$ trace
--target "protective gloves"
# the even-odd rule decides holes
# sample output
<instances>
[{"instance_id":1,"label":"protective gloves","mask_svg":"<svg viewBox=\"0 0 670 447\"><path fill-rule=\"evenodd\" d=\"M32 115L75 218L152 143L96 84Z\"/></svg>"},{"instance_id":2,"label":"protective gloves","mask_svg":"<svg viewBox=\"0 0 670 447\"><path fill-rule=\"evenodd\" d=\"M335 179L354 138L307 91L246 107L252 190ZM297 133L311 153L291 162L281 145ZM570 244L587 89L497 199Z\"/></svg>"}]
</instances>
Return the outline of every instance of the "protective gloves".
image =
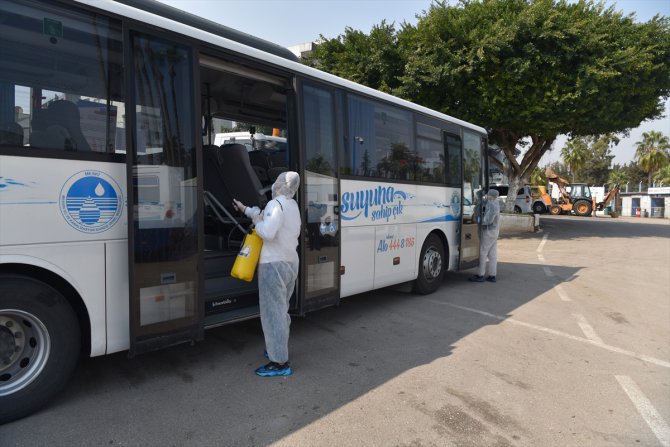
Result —
<instances>
[{"instance_id":1,"label":"protective gloves","mask_svg":"<svg viewBox=\"0 0 670 447\"><path fill-rule=\"evenodd\" d=\"M246 206L236 199L233 199L233 204L236 209L241 213L244 214L246 207Z\"/></svg>"}]
</instances>

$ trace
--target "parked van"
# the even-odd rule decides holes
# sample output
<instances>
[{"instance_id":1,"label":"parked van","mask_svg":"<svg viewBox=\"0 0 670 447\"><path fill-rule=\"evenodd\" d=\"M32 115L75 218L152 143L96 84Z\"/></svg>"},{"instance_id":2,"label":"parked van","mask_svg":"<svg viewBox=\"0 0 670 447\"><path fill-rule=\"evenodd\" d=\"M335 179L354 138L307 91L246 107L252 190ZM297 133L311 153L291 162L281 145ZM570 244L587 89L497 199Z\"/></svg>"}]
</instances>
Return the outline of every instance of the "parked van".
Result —
<instances>
[{"instance_id":1,"label":"parked van","mask_svg":"<svg viewBox=\"0 0 670 447\"><path fill-rule=\"evenodd\" d=\"M514 210L515 213L532 213L532 199L530 186L526 185L518 190ZM509 185L494 185L489 188L499 191L499 199L502 210L508 195Z\"/></svg>"}]
</instances>

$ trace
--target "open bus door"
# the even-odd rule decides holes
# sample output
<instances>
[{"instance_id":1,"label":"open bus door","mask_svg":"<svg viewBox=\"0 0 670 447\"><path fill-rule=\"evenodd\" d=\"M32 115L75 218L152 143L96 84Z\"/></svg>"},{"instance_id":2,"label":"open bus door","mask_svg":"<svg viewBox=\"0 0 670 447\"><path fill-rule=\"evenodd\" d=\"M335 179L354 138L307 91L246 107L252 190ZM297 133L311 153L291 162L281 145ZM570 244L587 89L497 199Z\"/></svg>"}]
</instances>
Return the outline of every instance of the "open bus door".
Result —
<instances>
[{"instance_id":1,"label":"open bus door","mask_svg":"<svg viewBox=\"0 0 670 447\"><path fill-rule=\"evenodd\" d=\"M342 124L337 122L335 113L336 97L334 92L326 88L313 86L307 83L301 83L298 106L301 123L301 169L300 174L302 181L301 196L303 229L300 243L301 251L300 280L298 310L300 314L340 303L340 233L338 159L338 143L336 126Z\"/></svg>"},{"instance_id":2,"label":"open bus door","mask_svg":"<svg viewBox=\"0 0 670 447\"><path fill-rule=\"evenodd\" d=\"M479 253L480 243L477 219L480 214L480 207L487 183L488 176L486 155L487 151L486 139L473 132L463 131L463 197L462 202L463 210L462 214L459 270L463 270L477 266L479 261Z\"/></svg>"},{"instance_id":3,"label":"open bus door","mask_svg":"<svg viewBox=\"0 0 670 447\"><path fill-rule=\"evenodd\" d=\"M126 111L131 142L127 156L128 200L130 355L201 338L203 329L203 310L200 271L202 247L202 186L198 180L200 168L194 88L193 48L130 31L131 51L127 61L131 71L129 91L132 101Z\"/></svg>"}]
</instances>

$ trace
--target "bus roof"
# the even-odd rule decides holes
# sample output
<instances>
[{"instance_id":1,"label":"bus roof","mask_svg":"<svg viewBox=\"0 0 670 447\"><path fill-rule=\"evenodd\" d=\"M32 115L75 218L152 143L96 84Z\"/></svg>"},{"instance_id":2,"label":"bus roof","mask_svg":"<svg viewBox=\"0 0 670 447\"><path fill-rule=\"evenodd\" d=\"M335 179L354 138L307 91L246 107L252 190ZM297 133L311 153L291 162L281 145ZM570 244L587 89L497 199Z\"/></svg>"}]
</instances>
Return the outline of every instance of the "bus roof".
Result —
<instances>
[{"instance_id":1,"label":"bus roof","mask_svg":"<svg viewBox=\"0 0 670 447\"><path fill-rule=\"evenodd\" d=\"M115 0L121 3L139 9L150 12L159 16L179 22L243 44L286 59L298 62L299 60L296 55L286 48L265 40L228 27L168 5L152 0Z\"/></svg>"},{"instance_id":2,"label":"bus roof","mask_svg":"<svg viewBox=\"0 0 670 447\"><path fill-rule=\"evenodd\" d=\"M316 79L379 99L440 119L465 127L483 134L488 134L484 128L428 108L333 75L302 64L294 55L290 57L282 51L278 52L264 49L262 43L276 49L282 47L174 8L165 6L153 0L74 0L77 2L137 20L152 25L191 37L201 41L216 45L264 63L269 63L295 73Z\"/></svg>"}]
</instances>

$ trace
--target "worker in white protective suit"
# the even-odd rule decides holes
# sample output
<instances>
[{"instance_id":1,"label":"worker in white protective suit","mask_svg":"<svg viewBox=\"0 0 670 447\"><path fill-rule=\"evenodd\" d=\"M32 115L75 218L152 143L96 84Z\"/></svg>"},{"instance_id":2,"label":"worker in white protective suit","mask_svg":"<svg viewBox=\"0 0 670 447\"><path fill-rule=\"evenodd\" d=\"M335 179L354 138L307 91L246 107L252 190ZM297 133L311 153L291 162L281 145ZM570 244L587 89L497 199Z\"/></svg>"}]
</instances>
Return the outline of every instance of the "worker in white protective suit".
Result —
<instances>
[{"instance_id":1,"label":"worker in white protective suit","mask_svg":"<svg viewBox=\"0 0 670 447\"><path fill-rule=\"evenodd\" d=\"M298 205L293 198L299 188L300 178L298 173L290 171L280 174L272 186L272 199L262 211L257 207L248 207L234 199L234 206L253 221L257 233L263 240L258 269L258 277L261 321L266 345L266 356L271 362L256 369L255 374L265 377L292 375L292 370L289 363L288 344L291 319L288 313L289 301L293 292L298 274L299 258L296 250L301 229L301 219Z\"/></svg>"},{"instance_id":2,"label":"worker in white protective suit","mask_svg":"<svg viewBox=\"0 0 670 447\"><path fill-rule=\"evenodd\" d=\"M497 241L499 233L499 226L500 206L498 200L499 192L494 189L490 189L484 199L481 217L479 224L480 248L480 254L478 270L477 274L469 278L469 281L476 282L482 282L487 281L492 282L496 282L497 266Z\"/></svg>"}]
</instances>

